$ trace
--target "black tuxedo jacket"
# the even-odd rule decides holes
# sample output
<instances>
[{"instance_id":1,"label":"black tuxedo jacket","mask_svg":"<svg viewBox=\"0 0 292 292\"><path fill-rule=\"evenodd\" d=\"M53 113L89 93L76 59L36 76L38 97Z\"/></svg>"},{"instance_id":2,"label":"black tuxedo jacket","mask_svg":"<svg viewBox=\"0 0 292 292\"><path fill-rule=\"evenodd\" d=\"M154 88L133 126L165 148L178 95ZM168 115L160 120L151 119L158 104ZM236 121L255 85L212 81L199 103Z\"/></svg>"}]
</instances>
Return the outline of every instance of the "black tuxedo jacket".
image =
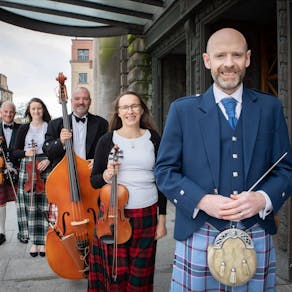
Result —
<instances>
[{"instance_id":1,"label":"black tuxedo jacket","mask_svg":"<svg viewBox=\"0 0 292 292\"><path fill-rule=\"evenodd\" d=\"M20 124L14 122L14 127L13 127L11 139L9 145L7 145L3 129L3 121L1 121L0 124L0 136L4 137L3 138L2 147L7 159L7 155L9 151L9 159L13 164L14 165L19 165L18 160L17 158L13 156L13 145L14 145Z\"/></svg>"},{"instance_id":2,"label":"black tuxedo jacket","mask_svg":"<svg viewBox=\"0 0 292 292\"><path fill-rule=\"evenodd\" d=\"M63 126L63 118L60 117L49 122L48 128L45 137L45 142L42 149L52 163L52 167L56 167L57 163L61 161L65 154L65 150L60 140L60 133ZM99 139L103 134L107 132L108 126L108 122L103 118L99 116L88 113L87 116L88 120L87 123L86 146L86 159L93 159L96 145ZM72 112L69 116L69 120L72 128Z\"/></svg>"}]
</instances>

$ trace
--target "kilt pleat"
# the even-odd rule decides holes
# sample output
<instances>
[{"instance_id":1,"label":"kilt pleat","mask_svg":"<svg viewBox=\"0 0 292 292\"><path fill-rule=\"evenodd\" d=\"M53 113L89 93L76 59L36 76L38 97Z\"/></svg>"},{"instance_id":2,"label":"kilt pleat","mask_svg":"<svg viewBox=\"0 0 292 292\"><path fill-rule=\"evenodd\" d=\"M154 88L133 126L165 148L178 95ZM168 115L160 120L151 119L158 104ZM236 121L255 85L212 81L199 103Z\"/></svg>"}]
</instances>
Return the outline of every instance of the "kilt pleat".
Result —
<instances>
[{"instance_id":1,"label":"kilt pleat","mask_svg":"<svg viewBox=\"0 0 292 292\"><path fill-rule=\"evenodd\" d=\"M14 194L12 186L8 184L4 183L5 184L0 185L0 206L3 205L4 205L8 202L13 201L15 201L15 194ZM13 186L15 187L15 191L17 192L17 186Z\"/></svg>"},{"instance_id":2,"label":"kilt pleat","mask_svg":"<svg viewBox=\"0 0 292 292\"><path fill-rule=\"evenodd\" d=\"M39 194L33 193L32 197L30 192L26 192L24 188L26 182L28 178L26 170L26 165L30 160L26 157L21 160L19 175L18 189L17 196L18 197L17 204L17 216L19 231L19 236L24 239L30 239L32 244L41 245L45 245L45 239L48 227L48 224L45 217L42 212L48 212L48 202L46 196L45 191ZM45 180L49 172L45 171L41 173L41 177ZM35 159L41 160L46 159L46 157L38 157Z\"/></svg>"},{"instance_id":3,"label":"kilt pleat","mask_svg":"<svg viewBox=\"0 0 292 292\"><path fill-rule=\"evenodd\" d=\"M97 238L95 232L92 250L90 257L90 267L88 287L88 291L92 292L95 291L144 292L149 292L153 291L153 285L155 261L156 245L155 235L157 223L157 204L150 207L139 209L125 209L125 216L129 218L132 228L132 235L128 242L118 245L117 254L117 280L113 282L112 275L113 245L106 244Z\"/></svg>"},{"instance_id":4,"label":"kilt pleat","mask_svg":"<svg viewBox=\"0 0 292 292\"><path fill-rule=\"evenodd\" d=\"M258 224L245 231L252 237L257 257L257 267L255 275L250 281L243 285L234 287L227 286L220 283L212 276L209 270L207 262L207 249L208 245L213 243L215 238L220 232L207 223L198 231L185 241L177 241L176 245L170 291L175 292L183 292L190 291L194 292L213 291L237 292L260 291L275 291L275 281L276 257L272 237L263 230Z\"/></svg>"}]
</instances>

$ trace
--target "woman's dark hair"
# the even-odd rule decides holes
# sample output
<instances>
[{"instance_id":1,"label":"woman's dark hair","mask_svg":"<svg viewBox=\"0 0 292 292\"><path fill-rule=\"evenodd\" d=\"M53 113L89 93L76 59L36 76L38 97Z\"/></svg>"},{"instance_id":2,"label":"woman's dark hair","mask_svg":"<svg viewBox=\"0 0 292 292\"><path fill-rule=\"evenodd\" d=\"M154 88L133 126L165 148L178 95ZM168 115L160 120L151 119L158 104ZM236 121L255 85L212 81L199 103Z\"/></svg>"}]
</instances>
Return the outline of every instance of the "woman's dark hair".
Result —
<instances>
[{"instance_id":1,"label":"woman's dark hair","mask_svg":"<svg viewBox=\"0 0 292 292\"><path fill-rule=\"evenodd\" d=\"M139 99L139 103L140 103L143 110L143 113L140 120L140 127L144 129L155 130L154 124L149 110L147 106L140 96L136 93L132 91L127 91L122 93L114 100L113 104L113 108L114 112L109 124L109 130L112 131L116 130L122 127L122 123L121 119L118 115L119 109L119 102L121 98L122 97L129 94L134 95Z\"/></svg>"},{"instance_id":2,"label":"woman's dark hair","mask_svg":"<svg viewBox=\"0 0 292 292\"><path fill-rule=\"evenodd\" d=\"M39 98L35 97L33 97L29 102L26 109L25 114L24 112L24 117L29 119L30 122L32 119L32 117L30 113L30 107L31 103L36 102L41 104L43 109L43 120L48 123L51 119L51 117L46 106L43 101Z\"/></svg>"}]
</instances>

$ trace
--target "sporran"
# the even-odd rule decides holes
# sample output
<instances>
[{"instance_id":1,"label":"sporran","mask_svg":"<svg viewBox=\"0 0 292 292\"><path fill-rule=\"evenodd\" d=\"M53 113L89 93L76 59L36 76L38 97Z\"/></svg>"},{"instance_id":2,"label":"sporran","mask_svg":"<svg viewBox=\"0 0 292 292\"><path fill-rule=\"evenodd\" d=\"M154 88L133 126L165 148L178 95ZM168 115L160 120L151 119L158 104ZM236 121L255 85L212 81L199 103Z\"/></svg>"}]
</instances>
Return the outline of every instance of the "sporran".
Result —
<instances>
[{"instance_id":1,"label":"sporran","mask_svg":"<svg viewBox=\"0 0 292 292\"><path fill-rule=\"evenodd\" d=\"M209 244L208 249L208 264L210 271L214 278L224 285L233 286L239 286L249 281L255 273L257 264L256 254L251 237L244 231L236 228L230 228L217 235L213 244Z\"/></svg>"}]
</instances>

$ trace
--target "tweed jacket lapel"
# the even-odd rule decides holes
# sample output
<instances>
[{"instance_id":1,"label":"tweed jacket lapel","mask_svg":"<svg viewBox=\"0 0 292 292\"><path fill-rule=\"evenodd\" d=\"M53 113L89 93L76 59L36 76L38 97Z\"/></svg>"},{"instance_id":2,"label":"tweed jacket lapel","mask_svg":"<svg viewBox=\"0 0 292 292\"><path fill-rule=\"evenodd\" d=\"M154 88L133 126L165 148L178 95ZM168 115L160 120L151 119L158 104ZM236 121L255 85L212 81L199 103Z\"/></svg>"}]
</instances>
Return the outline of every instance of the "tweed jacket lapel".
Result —
<instances>
[{"instance_id":1,"label":"tweed jacket lapel","mask_svg":"<svg viewBox=\"0 0 292 292\"><path fill-rule=\"evenodd\" d=\"M243 132L243 143L244 159L244 163L245 181L248 175L252 160L256 158L253 157L253 152L259 128L259 124L261 117L261 110L258 104L256 95L252 92L244 88L243 92L242 101L242 109L241 113Z\"/></svg>"},{"instance_id":2,"label":"tweed jacket lapel","mask_svg":"<svg viewBox=\"0 0 292 292\"><path fill-rule=\"evenodd\" d=\"M215 102L212 85L203 96L199 108L201 111L202 115L199 121L202 137L204 143L205 149L207 156L215 187L218 188L219 184L220 157L220 137L219 118L217 106Z\"/></svg>"}]
</instances>

